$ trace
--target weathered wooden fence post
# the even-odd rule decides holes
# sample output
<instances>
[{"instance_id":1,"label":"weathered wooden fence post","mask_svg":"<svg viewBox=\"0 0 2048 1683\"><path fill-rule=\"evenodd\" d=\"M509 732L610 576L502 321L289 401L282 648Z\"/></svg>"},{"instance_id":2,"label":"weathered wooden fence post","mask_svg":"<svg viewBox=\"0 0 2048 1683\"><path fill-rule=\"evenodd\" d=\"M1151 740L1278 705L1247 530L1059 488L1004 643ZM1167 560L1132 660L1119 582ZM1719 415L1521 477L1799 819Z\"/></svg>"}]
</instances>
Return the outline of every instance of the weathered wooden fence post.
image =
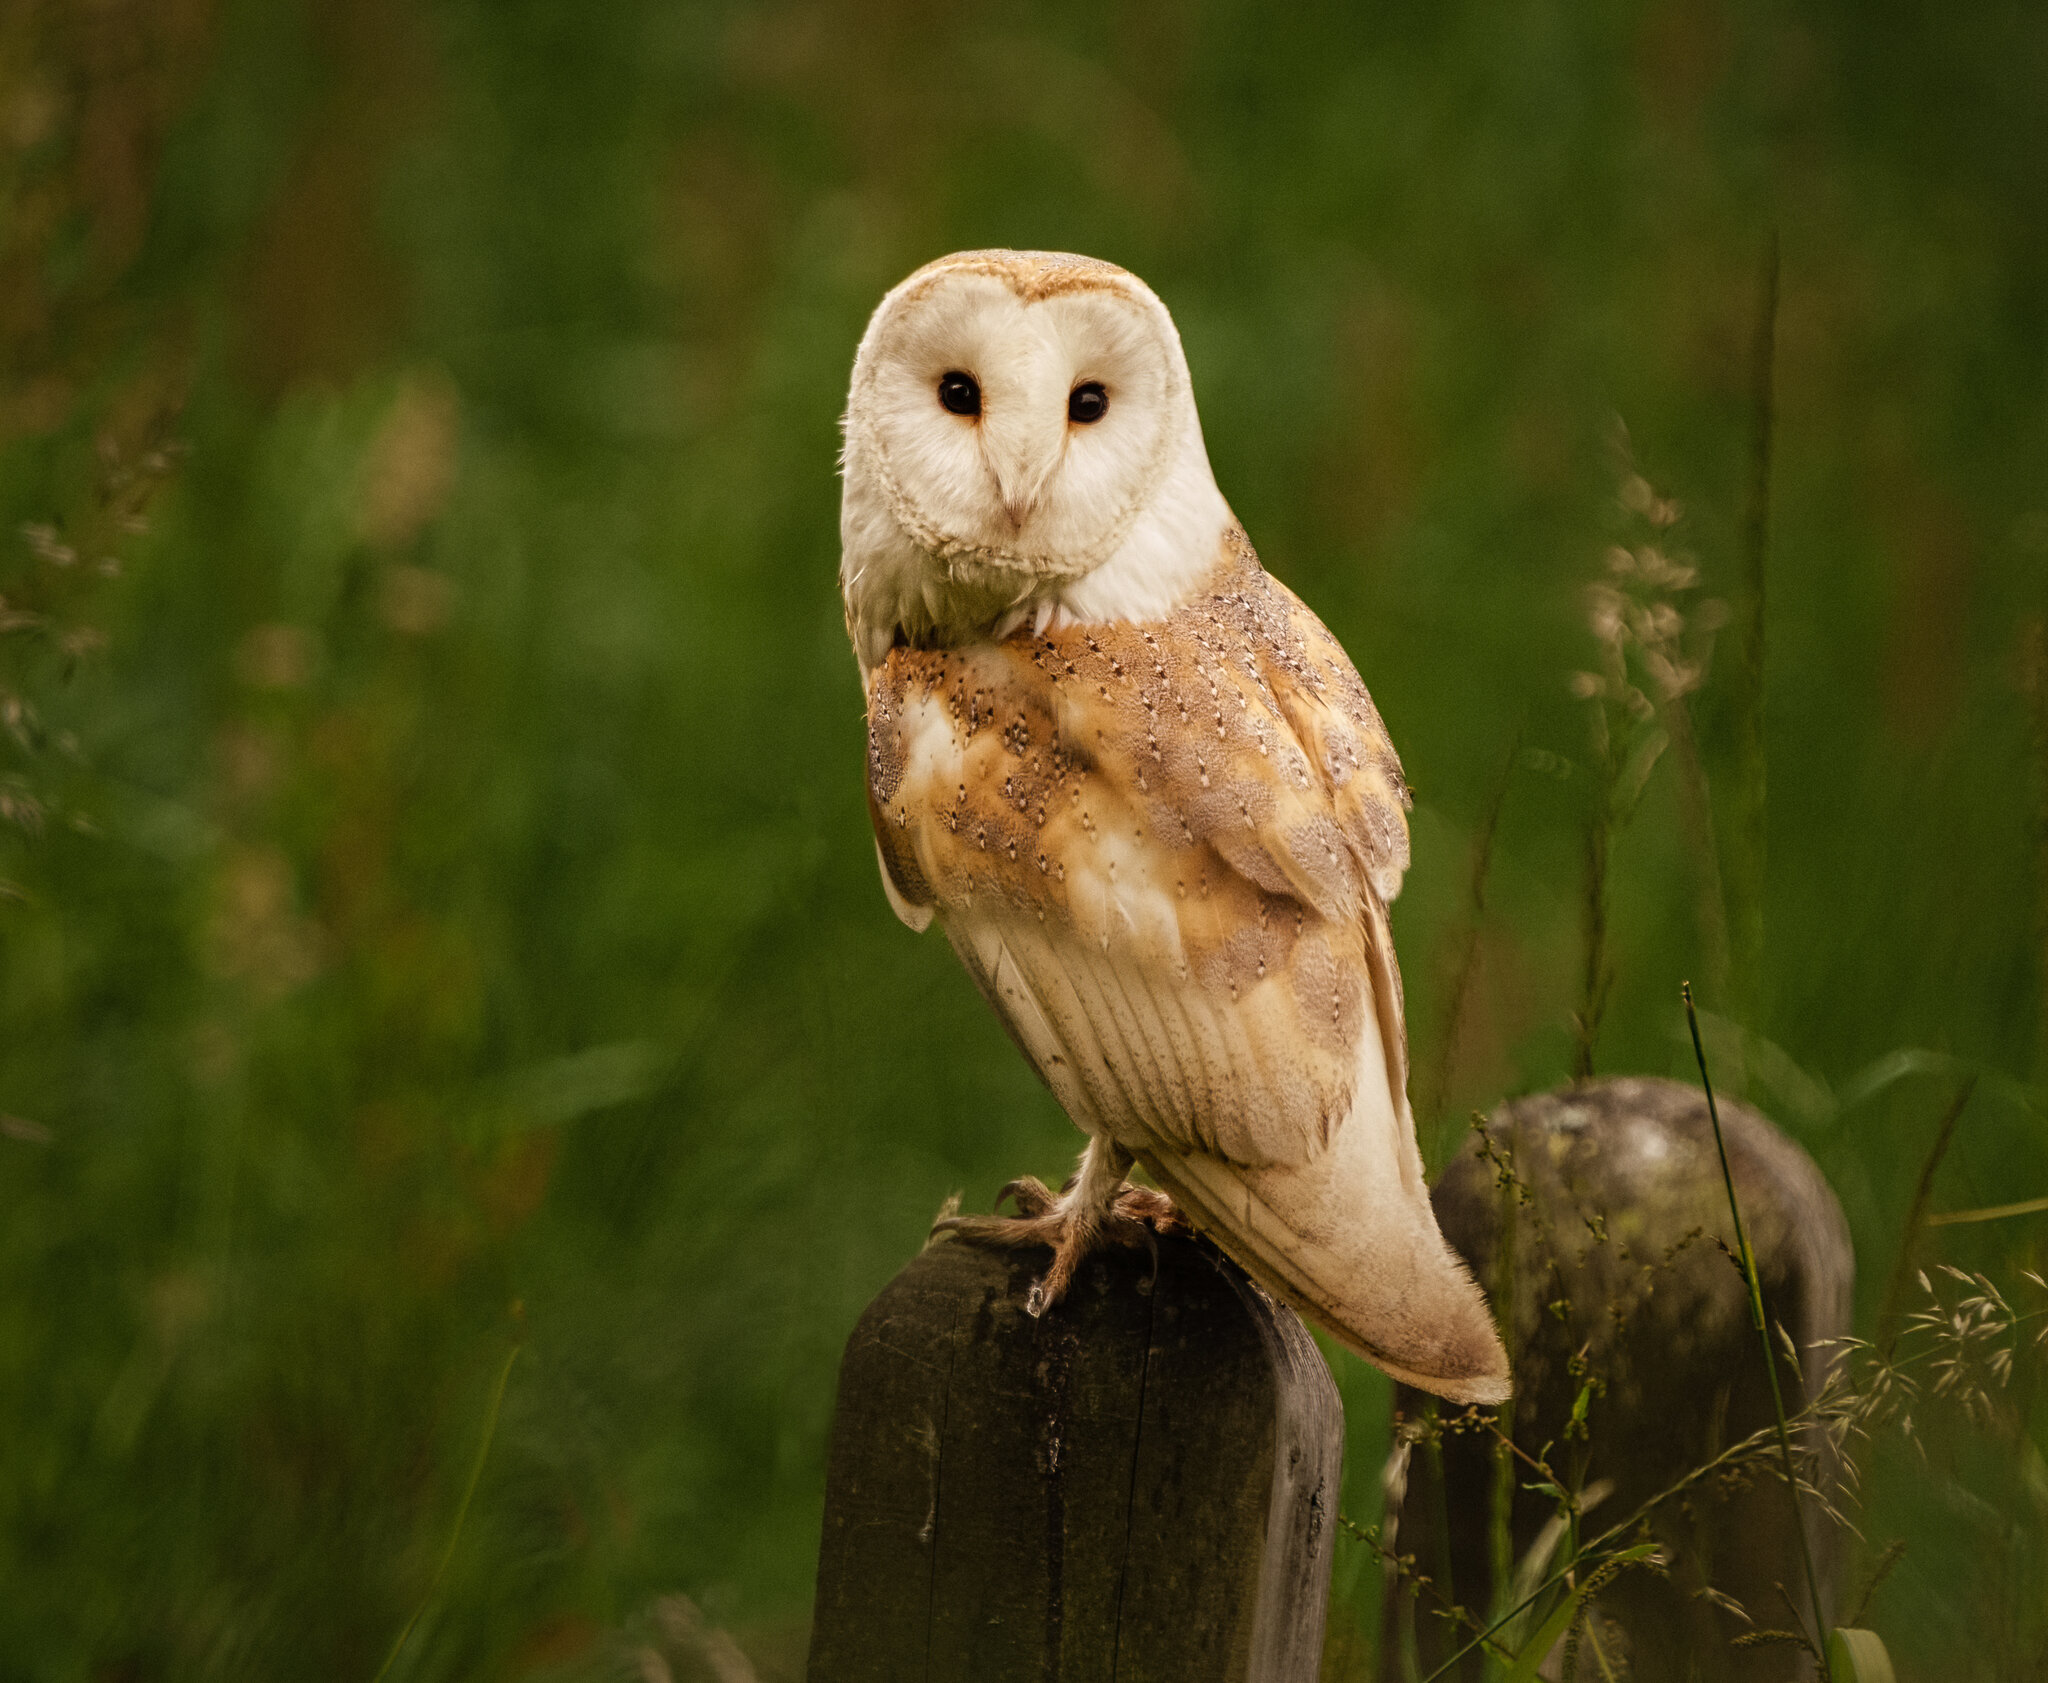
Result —
<instances>
[{"instance_id":1,"label":"weathered wooden fence post","mask_svg":"<svg viewBox=\"0 0 2048 1683\"><path fill-rule=\"evenodd\" d=\"M1343 1418L1333 1381L1306 1330L1205 1243L1162 1237L1156 1254L1119 1250L1091 1260L1057 1309L1035 1321L1022 1306L1048 1255L943 1241L924 1250L867 1308L845 1349L832 1442L808 1679L824 1683L1311 1683L1321 1652L1341 1466Z\"/></svg>"},{"instance_id":2,"label":"weathered wooden fence post","mask_svg":"<svg viewBox=\"0 0 2048 1683\"><path fill-rule=\"evenodd\" d=\"M1493 1299L1515 1370L1512 1440L1603 1496L1583 1527L1596 1534L1775 1418L1743 1280L1725 1247L1733 1236L1706 1106L1697 1086L1621 1077L1504 1104L1440 1176L1432 1196L1441 1227ZM1626 1654L1580 1652L1577 1677L1759 1682L1812 1676L1810 1659L1796 1646L1733 1647L1746 1632L1812 1622L1803 1559L1773 1448L1745 1479L1708 1478L1650 1512L1649 1528L1669 1557L1664 1572L1628 1571L1601 1592L1594 1638ZM1556 1510L1525 1465L1501 1470L1497 1442L1487 1433L1453 1432L1408 1458L1392 1546L1432 1583L1424 1595L1406 1577L1388 1582L1381 1678L1402 1679L1407 1631L1422 1676L1470 1639L1441 1615L1446 1598L1483 1617L1497 1601L1491 1524L1498 1492L1510 1493L1510 1553L1521 1563ZM1848 1332L1855 1263L1837 1198L1807 1154L1751 1107L1720 1102L1731 1169L1759 1270L1767 1316L1799 1347L1801 1362L1780 1362L1788 1411L1820 1386L1831 1358L1825 1342ZM1841 1538L1810 1502L1805 1515L1823 1601L1831 1601ZM1414 1421L1433 1403L1404 1388L1395 1407ZM1476 1680L1483 1670L1475 1653L1457 1676Z\"/></svg>"}]
</instances>

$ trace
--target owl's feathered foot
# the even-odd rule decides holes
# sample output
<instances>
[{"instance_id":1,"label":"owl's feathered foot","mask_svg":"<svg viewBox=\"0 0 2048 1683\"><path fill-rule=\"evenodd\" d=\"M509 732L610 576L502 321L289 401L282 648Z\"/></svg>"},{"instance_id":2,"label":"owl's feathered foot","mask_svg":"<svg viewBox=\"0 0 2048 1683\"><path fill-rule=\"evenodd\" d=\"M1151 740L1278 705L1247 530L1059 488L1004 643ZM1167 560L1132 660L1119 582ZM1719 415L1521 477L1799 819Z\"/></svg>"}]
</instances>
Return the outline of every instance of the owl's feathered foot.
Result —
<instances>
[{"instance_id":1,"label":"owl's feathered foot","mask_svg":"<svg viewBox=\"0 0 2048 1683\"><path fill-rule=\"evenodd\" d=\"M1084 1156L1080 1170L1056 1195L1036 1177L1021 1177L1008 1183L997 1196L997 1205L1013 1202L1018 1216L962 1216L944 1210L932 1226L932 1236L949 1232L969 1241L1007 1248L1043 1246L1053 1249L1053 1263L1027 1294L1026 1311L1037 1318L1061 1301L1080 1263L1093 1251L1107 1245L1152 1245L1154 1234L1186 1234L1193 1230L1165 1194L1121 1179L1131 1159L1114 1148L1104 1151L1096 1141Z\"/></svg>"},{"instance_id":2,"label":"owl's feathered foot","mask_svg":"<svg viewBox=\"0 0 2048 1683\"><path fill-rule=\"evenodd\" d=\"M1141 1224L1161 1233L1187 1233L1193 1231L1165 1193L1124 1180L1113 1190L1105 1227L1131 1223ZM996 1204L1013 1201L1024 1223L1056 1211L1076 1190L1078 1177L1069 1177L1057 1195L1036 1177L1024 1176L1007 1183L997 1194ZM1134 1232L1122 1242L1141 1242ZM997 1222L1003 1218L981 1218Z\"/></svg>"}]
</instances>

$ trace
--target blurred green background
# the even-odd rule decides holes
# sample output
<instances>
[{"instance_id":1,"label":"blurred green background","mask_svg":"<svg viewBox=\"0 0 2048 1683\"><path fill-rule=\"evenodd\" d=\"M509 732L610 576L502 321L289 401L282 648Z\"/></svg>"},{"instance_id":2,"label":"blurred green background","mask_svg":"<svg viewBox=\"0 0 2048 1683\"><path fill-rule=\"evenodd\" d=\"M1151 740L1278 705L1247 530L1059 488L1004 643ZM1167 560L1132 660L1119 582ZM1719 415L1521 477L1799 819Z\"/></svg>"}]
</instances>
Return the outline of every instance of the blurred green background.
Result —
<instances>
[{"instance_id":1,"label":"blurred green background","mask_svg":"<svg viewBox=\"0 0 2048 1683\"><path fill-rule=\"evenodd\" d=\"M0 1536L0 1678L369 1677L422 1603L394 1679L581 1675L683 1594L770 1680L800 1676L835 1362L851 1323L956 1188L977 1208L1014 1172L1060 1175L1079 1143L936 939L911 938L883 904L863 812L861 700L836 601L836 417L866 312L911 267L961 246L1071 248L1134 268L1180 321L1218 477L1264 557L1344 639L1380 702L1416 786L1415 868L1395 913L1433 1160L1472 1107L1567 1075L1580 985L1590 720L1569 679L1598 660L1583 593L1619 533L1616 417L1730 626L1693 706L1736 958L1718 960L1671 755L1615 843L1603 1070L1684 1073L1676 986L1699 979L1728 1075L1809 1144L1840 1190L1858 1240L1867 1329L1923 1153L1961 1071L1985 1073L1932 1193L1938 1209L2048 1194L2048 830L2048 16L2038 7L1670 0L1277 6L553 3L530 0L14 0L0 19ZM2029 1392L2010 1431L1874 1480L1867 1534L1910 1544L1875 1617L1910 1677L2039 1676L2039 1651L1991 1642L1987 1584L2041 1602L2042 1416ZM1762 250L1782 238L1769 564L1764 871L1739 819L1744 522ZM1927 1251L2017 1281L2042 1256L2040 1217L1938 1229ZM1353 1437L1346 1511L1374 1517L1387 1388L1341 1357ZM1370 1644L1378 1568L1340 1554L1335 1646ZM524 1341L447 1575L435 1581L508 1352ZM1501 816L1477 919L1468 879L1497 791Z\"/></svg>"}]
</instances>

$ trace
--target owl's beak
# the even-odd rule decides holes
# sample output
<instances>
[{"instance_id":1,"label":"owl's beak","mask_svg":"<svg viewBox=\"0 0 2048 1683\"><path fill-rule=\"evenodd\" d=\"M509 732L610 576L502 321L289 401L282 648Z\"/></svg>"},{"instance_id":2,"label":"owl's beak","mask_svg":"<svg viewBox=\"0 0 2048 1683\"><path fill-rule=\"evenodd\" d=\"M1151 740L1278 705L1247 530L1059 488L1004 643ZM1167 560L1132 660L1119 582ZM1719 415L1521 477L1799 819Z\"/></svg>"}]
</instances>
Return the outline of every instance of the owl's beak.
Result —
<instances>
[{"instance_id":1,"label":"owl's beak","mask_svg":"<svg viewBox=\"0 0 2048 1683\"><path fill-rule=\"evenodd\" d=\"M1050 481L1063 459L1067 434L1065 365L1051 356L1034 356L1016 369L999 394L994 391L978 430L983 457L995 486L998 503L1012 532L1020 531L1038 507Z\"/></svg>"},{"instance_id":2,"label":"owl's beak","mask_svg":"<svg viewBox=\"0 0 2048 1683\"><path fill-rule=\"evenodd\" d=\"M1038 439L1006 440L984 436L984 455L997 488L998 500L1011 529L1019 532L1037 506L1045 487L1060 460L1059 441Z\"/></svg>"},{"instance_id":3,"label":"owl's beak","mask_svg":"<svg viewBox=\"0 0 2048 1683\"><path fill-rule=\"evenodd\" d=\"M1001 499L1003 510L1012 530L1019 530L1035 505L1036 495L1025 496L1006 492Z\"/></svg>"}]
</instances>

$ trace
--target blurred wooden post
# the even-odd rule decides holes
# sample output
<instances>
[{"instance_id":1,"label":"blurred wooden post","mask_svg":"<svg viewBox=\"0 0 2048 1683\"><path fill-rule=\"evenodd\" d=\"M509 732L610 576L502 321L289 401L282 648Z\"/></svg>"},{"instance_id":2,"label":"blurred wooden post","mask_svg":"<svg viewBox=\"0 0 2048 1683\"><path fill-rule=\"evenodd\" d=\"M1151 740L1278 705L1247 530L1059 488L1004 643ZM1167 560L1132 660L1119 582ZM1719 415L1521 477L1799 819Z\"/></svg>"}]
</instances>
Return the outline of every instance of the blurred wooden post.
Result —
<instances>
[{"instance_id":1,"label":"blurred wooden post","mask_svg":"<svg viewBox=\"0 0 2048 1683\"><path fill-rule=\"evenodd\" d=\"M1187 1239L1160 1239L1157 1266L1146 1250L1109 1252L1085 1265L1065 1302L1037 1321L1021 1305L1048 1257L945 1240L923 1251L867 1308L846 1347L831 1443L809 1683L1226 1683L1311 1683L1321 1652L1341 1466L1343 1417L1330 1375L1305 1329L1210 1247Z\"/></svg>"},{"instance_id":2,"label":"blurred wooden post","mask_svg":"<svg viewBox=\"0 0 2048 1683\"><path fill-rule=\"evenodd\" d=\"M1733 1235L1704 1100L1697 1085L1622 1077L1507 1103L1487 1124L1495 1154L1513 1166L1510 1185L1474 1135L1440 1177L1432 1195L1442 1230L1493 1298L1514 1366L1513 1439L1583 1488L1612 1485L1584 1523L1597 1534L1722 1450L1773 1423L1768 1383L1741 1273L1722 1247ZM1742 1484L1711 1478L1653 1512L1650 1529L1669 1555L1668 1572L1626 1571L1598 1596L1604 1640L1627 1648L1625 1674L1640 1683L1810 1678L1813 1666L1797 1646L1731 1647L1750 1627L1714 1597L1733 1597L1761 1630L1811 1618L1799 1546L1774 1447ZM1732 1174L1756 1258L1768 1317L1797 1343L1803 1362L1780 1361L1788 1411L1820 1386L1832 1357L1823 1344L1848 1332L1855 1263L1837 1198L1807 1154L1751 1107L1720 1102ZM1436 1451L1415 1451L1392 1481L1398 1503L1393 1548L1459 1604L1483 1616L1495 1597L1489 1535L1496 1479L1492 1438L1457 1431ZM1465 1644L1423 1598L1397 1579L1388 1583L1381 1677L1402 1677L1396 1633L1411 1624L1423 1675ZM1511 1509L1512 1553L1521 1562L1555 1510L1517 1467ZM1824 1602L1832 1599L1842 1539L1808 1501L1805 1516ZM1583 1433L1567 1430L1586 1380L1594 1381ZM1412 1420L1432 1402L1404 1387L1395 1407ZM1581 1680L1607 1675L1589 1647L1576 1667ZM1515 1215L1505 1266L1503 1210ZM1477 1654L1459 1675L1481 1676Z\"/></svg>"}]
</instances>

